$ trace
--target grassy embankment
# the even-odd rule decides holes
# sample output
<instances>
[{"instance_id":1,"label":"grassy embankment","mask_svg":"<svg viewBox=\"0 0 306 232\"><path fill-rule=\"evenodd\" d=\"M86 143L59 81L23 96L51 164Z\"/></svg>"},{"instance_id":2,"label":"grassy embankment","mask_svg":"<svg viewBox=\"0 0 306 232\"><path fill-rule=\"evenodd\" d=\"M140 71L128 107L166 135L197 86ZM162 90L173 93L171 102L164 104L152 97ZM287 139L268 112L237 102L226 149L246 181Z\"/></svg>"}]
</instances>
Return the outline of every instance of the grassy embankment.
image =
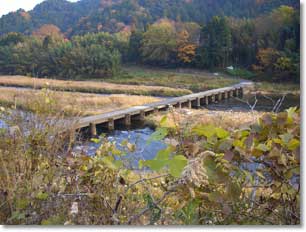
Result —
<instances>
[{"instance_id":1,"label":"grassy embankment","mask_svg":"<svg viewBox=\"0 0 306 232\"><path fill-rule=\"evenodd\" d=\"M277 94L278 95L287 93L298 95L300 94L300 85L297 83L285 82L275 83L262 80L262 78L257 83L256 77L250 78L244 75L231 75L220 72L218 76L216 76L210 72L201 70L194 70L184 69L174 70L168 69L152 68L132 66L133 67L125 67L124 70L126 74L113 79L106 80L118 84L149 85L166 86L174 88L183 88L188 89L194 92L204 91L210 89L220 88L236 84L245 79L254 81L255 85L254 91L269 95Z\"/></svg>"},{"instance_id":2,"label":"grassy embankment","mask_svg":"<svg viewBox=\"0 0 306 232\"><path fill-rule=\"evenodd\" d=\"M291 94L296 95L300 95L300 84L295 82L287 82L281 81L281 80L277 82L277 77L273 77L274 79L275 80L271 80L271 76L267 74L256 74L249 71L245 69L236 69L234 70L228 70L226 71L228 75L232 77L236 77L238 76L244 79L252 81L255 83L254 88L255 86L254 91L263 94L272 95ZM267 81L270 80L272 81Z\"/></svg>"},{"instance_id":3,"label":"grassy embankment","mask_svg":"<svg viewBox=\"0 0 306 232\"><path fill-rule=\"evenodd\" d=\"M113 83L122 84L144 85L159 86L165 86L173 88L181 88L188 89L194 92L197 92L229 86L239 83L242 80L238 78L232 78L225 74L214 75L213 73L206 71L201 70L183 69L171 69L151 68L145 67L132 66L128 67L123 67L124 74L115 78L106 80Z\"/></svg>"},{"instance_id":4,"label":"grassy embankment","mask_svg":"<svg viewBox=\"0 0 306 232\"><path fill-rule=\"evenodd\" d=\"M138 105L141 105L152 102L158 101L161 99L147 96L135 96L119 95L103 96L95 94L65 92L61 92L46 90L17 89L13 88L1 88L0 95L0 106L15 106L22 109L36 112L38 108L42 113L50 111L50 108L54 109L54 114L61 112L68 116L83 116L99 114L115 110Z\"/></svg>"},{"instance_id":5,"label":"grassy embankment","mask_svg":"<svg viewBox=\"0 0 306 232\"><path fill-rule=\"evenodd\" d=\"M196 92L225 87L241 82L239 78L233 78L222 74L216 76L206 71L192 70L184 69L180 70L142 67L134 66L128 67L130 68L125 67L122 73L116 77L105 79L91 79L89 76L80 80L72 80L68 81L63 80L45 79L32 78L23 76L0 76L0 86L6 86L36 88L46 87L47 82L49 87L55 90L81 92L92 93L115 94L124 94L141 95L160 96L171 97L180 96Z\"/></svg>"},{"instance_id":6,"label":"grassy embankment","mask_svg":"<svg viewBox=\"0 0 306 232\"><path fill-rule=\"evenodd\" d=\"M243 79L236 75L232 76L220 72L217 76L210 72L201 70L177 69L170 69L152 68L136 66L124 67L122 73L116 77L105 79L93 79L86 77L79 81L73 80L68 81L62 80L32 78L21 76L0 76L0 86L8 86L36 88L43 88L48 83L50 88L54 90L92 93L115 94L147 95L152 96L162 96L169 97L180 96L196 92L219 88L239 83ZM300 85L297 83L275 83L261 80L257 83L255 78L251 78L255 83L255 91L265 94L282 94L287 93L300 95Z\"/></svg>"},{"instance_id":7,"label":"grassy embankment","mask_svg":"<svg viewBox=\"0 0 306 232\"><path fill-rule=\"evenodd\" d=\"M255 82L255 86L254 91L258 92L265 95L280 95L285 94L300 95L301 91L300 86L299 84L291 83L280 83L262 82Z\"/></svg>"},{"instance_id":8,"label":"grassy embankment","mask_svg":"<svg viewBox=\"0 0 306 232\"><path fill-rule=\"evenodd\" d=\"M159 96L180 96L192 93L190 90L184 89L176 89L168 87L158 86L132 85L124 85L104 82L98 81L69 81L49 79L44 79L32 78L24 76L0 76L0 85L2 86L25 87L30 88L34 88L38 89L47 87L54 90L79 92L107 94L127 94L136 95Z\"/></svg>"}]
</instances>

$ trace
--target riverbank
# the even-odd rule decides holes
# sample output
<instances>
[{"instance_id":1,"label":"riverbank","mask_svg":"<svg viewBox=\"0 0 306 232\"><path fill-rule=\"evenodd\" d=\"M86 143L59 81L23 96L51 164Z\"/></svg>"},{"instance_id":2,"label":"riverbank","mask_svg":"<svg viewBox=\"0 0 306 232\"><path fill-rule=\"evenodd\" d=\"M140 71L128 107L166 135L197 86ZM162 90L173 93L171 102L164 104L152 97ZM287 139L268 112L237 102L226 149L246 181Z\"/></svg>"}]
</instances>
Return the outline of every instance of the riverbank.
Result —
<instances>
[{"instance_id":1,"label":"riverbank","mask_svg":"<svg viewBox=\"0 0 306 232\"><path fill-rule=\"evenodd\" d=\"M232 76L225 73L213 73L204 70L186 69L169 69L146 67L131 65L123 68L123 71L113 78L108 78L94 79L90 77L84 77L79 80L63 80L39 78L35 78L23 76L0 76L0 86L23 87L40 89L46 87L59 91L66 91L105 94L124 94L152 96L171 97L181 96L189 94L193 92L198 92L230 86L244 81L243 78ZM276 83L265 81L256 82L254 79L254 88L253 92L269 95L291 94L300 95L300 85L297 83Z\"/></svg>"},{"instance_id":2,"label":"riverbank","mask_svg":"<svg viewBox=\"0 0 306 232\"><path fill-rule=\"evenodd\" d=\"M252 112L221 111L202 109L197 110L193 109L174 109L171 111L158 114L150 115L147 119L146 124L149 125L158 127L163 117L167 118L166 126L172 128L170 127L175 127L188 129L200 124L207 125L212 125L220 127L227 130L234 130L239 128L239 127L253 123L265 113L256 111Z\"/></svg>"},{"instance_id":3,"label":"riverbank","mask_svg":"<svg viewBox=\"0 0 306 232\"><path fill-rule=\"evenodd\" d=\"M137 66L131 66L123 68L123 73L117 77L107 80L112 83L123 84L141 85L164 86L174 88L181 88L190 90L194 92L200 92L212 89L222 88L225 87L240 83L242 79L219 73L212 73L208 71L203 70L187 69L182 68L176 69L168 69Z\"/></svg>"},{"instance_id":4,"label":"riverbank","mask_svg":"<svg viewBox=\"0 0 306 232\"><path fill-rule=\"evenodd\" d=\"M68 92L60 92L49 90L38 90L4 87L0 87L0 106L7 106L19 108L28 111L39 113L53 113L56 115L61 112L68 116L86 116L100 114L112 111L153 102L159 101L162 99L148 96L136 96L121 94L117 94L106 96L95 94L78 93Z\"/></svg>"},{"instance_id":5,"label":"riverbank","mask_svg":"<svg viewBox=\"0 0 306 232\"><path fill-rule=\"evenodd\" d=\"M85 93L108 94L126 94L135 95L158 96L165 96L169 97L174 96L181 96L193 93L191 91L186 89L174 88L159 86L135 85L117 84L99 81L72 81L60 80L35 78L23 76L0 76L0 86L19 87L23 87L37 89L48 88L53 90L62 91L81 92Z\"/></svg>"},{"instance_id":6,"label":"riverbank","mask_svg":"<svg viewBox=\"0 0 306 232\"><path fill-rule=\"evenodd\" d=\"M259 93L263 95L276 95L289 94L297 96L301 94L301 88L299 84L291 83L281 83L261 82L255 82L254 85L254 90L251 92L259 94L257 93Z\"/></svg>"}]
</instances>

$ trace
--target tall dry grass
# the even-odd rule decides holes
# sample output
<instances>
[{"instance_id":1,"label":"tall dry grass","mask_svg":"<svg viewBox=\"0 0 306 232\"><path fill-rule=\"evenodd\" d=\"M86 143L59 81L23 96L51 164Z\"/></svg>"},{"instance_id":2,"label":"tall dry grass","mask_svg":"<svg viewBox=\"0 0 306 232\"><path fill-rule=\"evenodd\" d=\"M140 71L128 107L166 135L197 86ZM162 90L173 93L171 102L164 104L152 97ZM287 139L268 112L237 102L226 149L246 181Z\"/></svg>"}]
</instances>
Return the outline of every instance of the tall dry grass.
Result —
<instances>
[{"instance_id":1,"label":"tall dry grass","mask_svg":"<svg viewBox=\"0 0 306 232\"><path fill-rule=\"evenodd\" d=\"M26 110L35 111L38 107L46 112L50 111L48 103L52 104L54 113L62 112L69 116L74 116L81 115L83 116L99 114L119 109L127 108L133 106L141 105L153 102L160 101L160 99L155 97L143 96L117 95L104 96L96 94L75 93L69 92L60 92L48 90L47 89L41 90L21 89L5 87L6 88L0 88L0 105L14 106L17 108L21 108Z\"/></svg>"},{"instance_id":2,"label":"tall dry grass","mask_svg":"<svg viewBox=\"0 0 306 232\"><path fill-rule=\"evenodd\" d=\"M261 117L265 113L256 111L252 112L244 112L222 111L215 111L203 109L202 110L182 109L175 109L172 111L166 113L167 117L167 123L171 126L178 125L183 128L191 128L199 124L213 125L219 127L221 127L227 130L233 130L245 125L253 123ZM158 115L151 115L147 120L155 125L159 125L158 124L164 116L162 113Z\"/></svg>"},{"instance_id":3,"label":"tall dry grass","mask_svg":"<svg viewBox=\"0 0 306 232\"><path fill-rule=\"evenodd\" d=\"M166 87L156 86L136 85L132 85L116 84L104 82L96 81L69 81L48 79L44 79L34 78L23 76L0 76L0 85L3 86L22 87L35 88L39 89L47 87L54 90L67 91L79 92L92 93L117 94L147 95L154 96L180 96L192 93L191 91L186 89L181 89Z\"/></svg>"}]
</instances>

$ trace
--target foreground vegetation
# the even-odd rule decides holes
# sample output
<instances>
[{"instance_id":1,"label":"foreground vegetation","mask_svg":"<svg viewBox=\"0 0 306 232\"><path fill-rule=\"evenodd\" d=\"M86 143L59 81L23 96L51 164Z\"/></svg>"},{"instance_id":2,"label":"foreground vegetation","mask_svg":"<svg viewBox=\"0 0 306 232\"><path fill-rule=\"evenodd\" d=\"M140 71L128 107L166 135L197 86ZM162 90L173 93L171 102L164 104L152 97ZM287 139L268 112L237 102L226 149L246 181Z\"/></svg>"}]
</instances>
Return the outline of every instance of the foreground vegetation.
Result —
<instances>
[{"instance_id":1,"label":"foreground vegetation","mask_svg":"<svg viewBox=\"0 0 306 232\"><path fill-rule=\"evenodd\" d=\"M25 111L44 113L52 113L53 115L63 114L66 116L83 116L94 115L130 107L142 105L160 100L162 99L146 96L113 95L107 96L103 96L95 94L90 94L71 92L58 92L47 89L39 90L24 89L8 88L0 88L0 106L13 106L14 108L21 109Z\"/></svg>"},{"instance_id":2,"label":"foreground vegetation","mask_svg":"<svg viewBox=\"0 0 306 232\"><path fill-rule=\"evenodd\" d=\"M236 224L293 225L300 224L300 112L294 108L278 114L269 113L262 115L250 114L247 119L230 124L232 115L217 116L222 124L214 126L212 118L196 116L204 120L195 124L186 123L186 118L179 118L174 111L159 121L159 127L147 143L167 138L169 146L160 151L153 160L144 160L140 162L138 171L128 170L124 161L126 153L135 151L135 145L123 140L120 150L115 143L106 140L103 136L92 141L101 144L94 157L90 157L85 154L77 154L72 150L75 142L71 133L59 134L56 121L48 119L53 112L41 114L38 107L35 116L26 120L20 120L25 116L18 112L1 108L1 119L14 126L14 130L0 129L0 163L1 167L0 186L0 220L1 224L39 224L48 225L52 224L119 225L171 225L175 224L194 225L202 224L209 225L216 224L221 225ZM66 129L73 128L73 121ZM61 121L61 114L56 118ZM146 171L148 166L152 171Z\"/></svg>"}]
</instances>

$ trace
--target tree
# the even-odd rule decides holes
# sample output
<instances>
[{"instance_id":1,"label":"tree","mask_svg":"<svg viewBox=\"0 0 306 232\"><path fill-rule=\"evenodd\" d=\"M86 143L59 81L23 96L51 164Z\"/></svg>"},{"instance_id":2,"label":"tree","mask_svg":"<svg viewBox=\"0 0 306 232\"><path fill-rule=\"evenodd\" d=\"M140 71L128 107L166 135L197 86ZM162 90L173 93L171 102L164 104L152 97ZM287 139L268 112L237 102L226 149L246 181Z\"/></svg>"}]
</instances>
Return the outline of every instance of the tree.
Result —
<instances>
[{"instance_id":1,"label":"tree","mask_svg":"<svg viewBox=\"0 0 306 232\"><path fill-rule=\"evenodd\" d=\"M189 42L189 33L185 30L184 30L177 34L177 44L178 48L177 55L179 61L185 64L186 63L191 63L195 57L196 45Z\"/></svg>"},{"instance_id":2,"label":"tree","mask_svg":"<svg viewBox=\"0 0 306 232\"><path fill-rule=\"evenodd\" d=\"M132 62L136 62L136 63L140 62L141 58L141 44L143 36L143 33L139 31L133 30L129 41L128 56L128 60Z\"/></svg>"},{"instance_id":3,"label":"tree","mask_svg":"<svg viewBox=\"0 0 306 232\"><path fill-rule=\"evenodd\" d=\"M232 38L231 34L230 29L226 20L224 17L215 16L207 25L203 27L202 31L201 40L201 46L198 52L199 56L198 57L199 61L198 62L201 67L206 67L210 68L217 67L223 67L223 68L229 64L229 59L231 54L232 48Z\"/></svg>"},{"instance_id":4,"label":"tree","mask_svg":"<svg viewBox=\"0 0 306 232\"><path fill-rule=\"evenodd\" d=\"M253 69L258 71L273 72L275 64L280 57L280 53L275 49L271 48L268 48L264 49L259 49L258 53L257 54L258 65L257 66L255 65L254 64Z\"/></svg>"},{"instance_id":5,"label":"tree","mask_svg":"<svg viewBox=\"0 0 306 232\"><path fill-rule=\"evenodd\" d=\"M24 41L25 37L21 33L11 32L4 35L5 36L0 37L0 46L4 46L15 45Z\"/></svg>"},{"instance_id":6,"label":"tree","mask_svg":"<svg viewBox=\"0 0 306 232\"><path fill-rule=\"evenodd\" d=\"M232 47L232 59L235 65L237 66L239 65L248 67L249 66L255 62L256 62L256 54L257 42L256 38L254 22L252 20L246 19L241 19L229 18L228 23L229 21L229 26L231 31L233 44Z\"/></svg>"},{"instance_id":7,"label":"tree","mask_svg":"<svg viewBox=\"0 0 306 232\"><path fill-rule=\"evenodd\" d=\"M175 54L177 46L176 37L176 33L174 25L168 20L163 20L150 26L149 26L148 30L144 33L143 37L141 50L144 61L148 63L155 64L163 65L173 63L175 60Z\"/></svg>"},{"instance_id":8,"label":"tree","mask_svg":"<svg viewBox=\"0 0 306 232\"><path fill-rule=\"evenodd\" d=\"M63 36L60 29L56 26L52 24L47 24L40 27L40 28L32 33L32 35L40 38L44 38L48 36L50 36L56 38L63 38Z\"/></svg>"},{"instance_id":9,"label":"tree","mask_svg":"<svg viewBox=\"0 0 306 232\"><path fill-rule=\"evenodd\" d=\"M103 33L99 34L89 34L85 36L78 36L70 40L57 40L53 37L49 35L44 37L29 36L24 38L24 40L17 39L16 35L9 35L0 37L0 43L6 44L6 46L0 46L0 72L7 74L29 75L41 77L59 76L65 78L75 78L78 76L90 76L99 78L115 76L120 67L121 55L119 51L121 42L116 40L115 36Z\"/></svg>"}]
</instances>

